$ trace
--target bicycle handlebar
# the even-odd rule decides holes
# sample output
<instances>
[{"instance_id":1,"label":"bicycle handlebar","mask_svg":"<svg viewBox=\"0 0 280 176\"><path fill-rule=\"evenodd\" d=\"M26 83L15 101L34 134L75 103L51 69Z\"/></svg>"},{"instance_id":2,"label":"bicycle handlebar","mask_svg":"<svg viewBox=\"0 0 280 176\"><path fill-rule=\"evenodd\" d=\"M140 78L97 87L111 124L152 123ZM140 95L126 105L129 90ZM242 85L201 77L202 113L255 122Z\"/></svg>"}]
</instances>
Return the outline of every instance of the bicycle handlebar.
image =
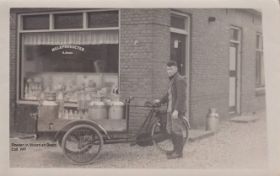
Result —
<instances>
[{"instance_id":1,"label":"bicycle handlebar","mask_svg":"<svg viewBox=\"0 0 280 176\"><path fill-rule=\"evenodd\" d=\"M159 103L154 103L150 101L146 101L144 105L148 107L150 107L157 108L161 106Z\"/></svg>"},{"instance_id":2,"label":"bicycle handlebar","mask_svg":"<svg viewBox=\"0 0 280 176\"><path fill-rule=\"evenodd\" d=\"M139 107L149 107L152 108L150 107L154 108L158 108L162 105L161 104L156 102L150 101L145 101L144 105L139 105ZM138 97L130 96L124 100L128 103L130 103L133 99L137 98L139 98L143 99L144 98L145 100L145 97Z\"/></svg>"}]
</instances>

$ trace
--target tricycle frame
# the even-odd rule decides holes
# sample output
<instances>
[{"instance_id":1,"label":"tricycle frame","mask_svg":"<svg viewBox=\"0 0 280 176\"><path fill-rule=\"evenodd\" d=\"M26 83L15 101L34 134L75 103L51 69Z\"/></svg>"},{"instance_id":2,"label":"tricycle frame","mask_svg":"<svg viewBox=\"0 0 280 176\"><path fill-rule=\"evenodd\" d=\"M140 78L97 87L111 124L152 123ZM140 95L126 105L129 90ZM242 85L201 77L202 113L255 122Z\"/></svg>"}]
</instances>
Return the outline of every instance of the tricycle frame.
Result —
<instances>
[{"instance_id":1,"label":"tricycle frame","mask_svg":"<svg viewBox=\"0 0 280 176\"><path fill-rule=\"evenodd\" d=\"M150 145L154 144L159 147L158 142L155 138L155 136L151 136L151 134L156 135L155 131L156 127L161 126L159 130L162 131L164 124L161 124L163 118L161 117L159 113L163 113L158 109L158 107L151 104L142 106L136 105L132 105L135 107L150 108L149 113L136 134L132 135L129 132L130 113L131 101L134 97L130 97L125 100L125 111L126 129L123 131L108 131L101 125L97 121L84 119L75 120L71 120L63 125L61 129L55 132L53 140L57 142L62 149L67 158L75 164L88 164L94 162L98 157L102 147L104 143L105 144L129 143L132 145L138 144L143 146ZM66 146L67 137L71 136L71 132L68 131L73 131L81 129L88 131L90 130L94 133L100 138L98 144L100 147L97 154L89 160L85 161L78 161L73 159L71 155L75 152L71 151L70 153ZM35 119L35 130L36 138L39 138L42 132L38 127L38 121L40 110L41 102L38 106L38 111L36 114L32 114ZM186 131L190 127L188 121L185 121ZM160 133L165 135L164 139L168 138L165 131ZM90 144L85 144L91 147L94 146L94 141ZM188 130L187 132L186 141L188 137ZM159 148L163 151L166 152L166 150ZM113 137L117 135L122 137ZM154 130L153 132L150 130Z\"/></svg>"}]
</instances>

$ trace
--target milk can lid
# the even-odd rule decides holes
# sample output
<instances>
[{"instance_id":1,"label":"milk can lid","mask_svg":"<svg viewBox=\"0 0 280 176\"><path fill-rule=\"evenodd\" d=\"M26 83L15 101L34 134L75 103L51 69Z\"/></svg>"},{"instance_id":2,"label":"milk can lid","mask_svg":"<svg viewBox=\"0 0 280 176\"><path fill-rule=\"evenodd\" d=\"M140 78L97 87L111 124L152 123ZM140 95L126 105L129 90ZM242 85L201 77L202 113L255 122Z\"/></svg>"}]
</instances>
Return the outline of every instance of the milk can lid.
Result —
<instances>
[{"instance_id":1,"label":"milk can lid","mask_svg":"<svg viewBox=\"0 0 280 176\"><path fill-rule=\"evenodd\" d=\"M96 106L101 105L99 106L104 105L105 105L105 103L101 101L94 101L90 102L91 107L92 106Z\"/></svg>"},{"instance_id":2,"label":"milk can lid","mask_svg":"<svg viewBox=\"0 0 280 176\"><path fill-rule=\"evenodd\" d=\"M113 100L112 105L116 105L123 106L125 104L123 102L119 101L114 101Z\"/></svg>"}]
</instances>

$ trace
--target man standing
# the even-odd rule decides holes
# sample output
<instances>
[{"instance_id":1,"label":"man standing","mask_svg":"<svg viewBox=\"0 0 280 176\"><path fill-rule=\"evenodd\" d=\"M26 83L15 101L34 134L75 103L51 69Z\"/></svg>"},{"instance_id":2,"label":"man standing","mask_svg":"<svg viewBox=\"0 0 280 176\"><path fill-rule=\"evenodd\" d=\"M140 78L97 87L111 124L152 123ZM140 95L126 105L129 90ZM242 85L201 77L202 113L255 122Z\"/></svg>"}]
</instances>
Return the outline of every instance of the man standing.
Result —
<instances>
[{"instance_id":1,"label":"man standing","mask_svg":"<svg viewBox=\"0 0 280 176\"><path fill-rule=\"evenodd\" d=\"M167 153L167 158L170 159L182 158L183 156L184 138L184 134L186 133L185 128L183 124L183 117L185 116L186 110L186 82L183 76L181 76L178 72L178 67L176 62L171 60L167 64L167 73L169 77L169 85L168 90L166 94L161 100L157 100L156 103L163 104L167 103L167 116L166 129L168 134L171 138L173 145L173 151Z\"/></svg>"}]
</instances>

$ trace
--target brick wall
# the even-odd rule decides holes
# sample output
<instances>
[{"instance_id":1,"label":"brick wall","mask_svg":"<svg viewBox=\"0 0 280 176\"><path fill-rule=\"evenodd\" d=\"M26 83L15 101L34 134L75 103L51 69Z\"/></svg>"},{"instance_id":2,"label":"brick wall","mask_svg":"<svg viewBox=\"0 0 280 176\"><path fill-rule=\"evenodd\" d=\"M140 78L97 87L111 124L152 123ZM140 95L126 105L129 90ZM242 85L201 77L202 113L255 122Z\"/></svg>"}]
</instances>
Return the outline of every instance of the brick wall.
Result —
<instances>
[{"instance_id":1,"label":"brick wall","mask_svg":"<svg viewBox=\"0 0 280 176\"><path fill-rule=\"evenodd\" d=\"M127 9L121 11L121 18L120 41L120 92L122 96L131 96L138 97L133 100L132 104L136 104L138 105L142 104L141 100L143 100L147 97L151 96L152 92L151 86L152 80L150 76L152 71L150 63L152 56L152 23L152 11L146 10L141 10ZM144 109L131 108L130 125L131 129L136 129L137 125L142 122L143 117ZM137 98L142 97L144 98Z\"/></svg>"},{"instance_id":2,"label":"brick wall","mask_svg":"<svg viewBox=\"0 0 280 176\"><path fill-rule=\"evenodd\" d=\"M153 55L152 59L153 71L152 79L153 77L152 90L153 98L161 98L163 95L167 90L168 80L166 70L166 63L170 58L170 28L169 30L170 24L170 10L166 9L158 9L154 11L154 16L153 37Z\"/></svg>"},{"instance_id":3,"label":"brick wall","mask_svg":"<svg viewBox=\"0 0 280 176\"><path fill-rule=\"evenodd\" d=\"M160 96L164 92L163 83L167 82L165 72L165 64L169 57L169 41L168 34L169 30L168 25L169 23L168 9L121 9L120 56L120 85L121 95L126 96L130 95L136 97L132 103L138 105L143 105L145 101ZM148 109L138 108L131 108L131 121L130 125L132 130L138 128L147 113Z\"/></svg>"},{"instance_id":4,"label":"brick wall","mask_svg":"<svg viewBox=\"0 0 280 176\"><path fill-rule=\"evenodd\" d=\"M228 92L228 45L229 41L228 32L228 27L223 24L224 17L219 19L223 15L221 10L208 10L192 10L188 11L192 16L192 23L191 42L192 46L191 69L190 111L191 123L194 128L203 127L205 126L205 121L209 108L216 107L221 117L227 116ZM216 22L208 23L208 16L212 16L216 17Z\"/></svg>"}]
</instances>

